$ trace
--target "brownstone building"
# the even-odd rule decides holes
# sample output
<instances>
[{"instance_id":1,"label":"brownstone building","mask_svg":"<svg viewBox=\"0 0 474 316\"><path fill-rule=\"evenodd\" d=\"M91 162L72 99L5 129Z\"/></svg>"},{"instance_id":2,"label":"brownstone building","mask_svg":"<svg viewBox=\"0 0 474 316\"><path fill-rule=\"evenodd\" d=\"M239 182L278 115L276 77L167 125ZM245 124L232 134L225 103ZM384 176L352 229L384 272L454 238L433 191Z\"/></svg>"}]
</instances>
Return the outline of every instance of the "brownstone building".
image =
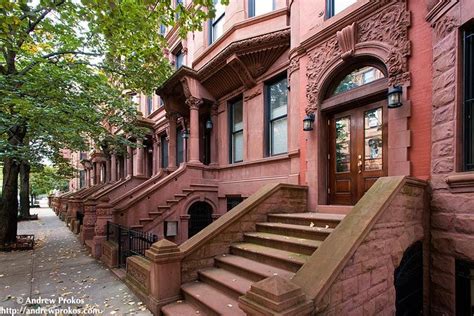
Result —
<instances>
[{"instance_id":1,"label":"brownstone building","mask_svg":"<svg viewBox=\"0 0 474 316\"><path fill-rule=\"evenodd\" d=\"M82 188L56 197L52 202L57 213L71 226L91 252L109 265L126 268L125 282L140 295L154 313L169 315L222 314L277 315L364 315L395 314L472 315L474 303L474 223L473 206L474 131L471 116L474 94L474 2L470 0L423 1L315 0L231 0L226 8L216 2L216 17L203 25L203 30L180 39L176 27L160 30L169 43L167 54L176 71L152 96L132 95L143 115L140 123L151 130L145 139L135 140L140 146L121 155L103 147L82 158ZM121 239L123 231L129 238L128 244Z\"/></svg>"}]
</instances>

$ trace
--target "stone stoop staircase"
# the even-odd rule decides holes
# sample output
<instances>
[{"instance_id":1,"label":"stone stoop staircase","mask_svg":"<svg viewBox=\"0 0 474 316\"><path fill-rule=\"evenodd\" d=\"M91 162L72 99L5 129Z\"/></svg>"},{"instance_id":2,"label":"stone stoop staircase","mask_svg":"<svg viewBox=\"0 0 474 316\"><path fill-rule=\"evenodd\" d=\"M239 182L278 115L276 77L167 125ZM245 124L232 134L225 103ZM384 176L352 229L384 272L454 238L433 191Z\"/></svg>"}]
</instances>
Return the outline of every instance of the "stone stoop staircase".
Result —
<instances>
[{"instance_id":1,"label":"stone stoop staircase","mask_svg":"<svg viewBox=\"0 0 474 316\"><path fill-rule=\"evenodd\" d=\"M306 212L308 213L278 214L269 214L266 222L256 223L256 232L244 233L243 241L231 244L229 254L225 254L215 257L214 266L198 271L198 281L182 284L181 291L184 299L167 305L162 308L162 313L169 316L186 315L245 315L238 305L238 298L246 293L252 284L268 277L275 275L291 278L294 274L306 261L345 216L344 214L337 214Z\"/></svg>"},{"instance_id":2,"label":"stone stoop staircase","mask_svg":"<svg viewBox=\"0 0 474 316\"><path fill-rule=\"evenodd\" d=\"M138 219L138 223L129 227L132 229L142 231L148 231L153 228L152 223L160 217L164 217L171 214L174 206L185 200L189 196L194 193L207 192L213 192L217 194L218 190L218 185L212 184L190 184L190 187L182 189L181 193L174 194L173 198L166 200L166 204L158 205L156 209L148 212L148 217L140 218Z\"/></svg>"}]
</instances>

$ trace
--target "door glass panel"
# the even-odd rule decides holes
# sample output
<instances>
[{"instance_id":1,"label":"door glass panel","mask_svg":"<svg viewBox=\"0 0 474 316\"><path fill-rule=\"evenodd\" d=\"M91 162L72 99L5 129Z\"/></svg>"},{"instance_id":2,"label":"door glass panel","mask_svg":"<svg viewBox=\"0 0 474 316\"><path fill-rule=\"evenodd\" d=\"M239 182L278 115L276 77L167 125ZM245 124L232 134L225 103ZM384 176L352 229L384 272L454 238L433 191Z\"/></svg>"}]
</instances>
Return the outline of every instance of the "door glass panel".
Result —
<instances>
[{"instance_id":1,"label":"door glass panel","mask_svg":"<svg viewBox=\"0 0 474 316\"><path fill-rule=\"evenodd\" d=\"M336 172L350 172L350 137L351 139L350 130L350 125L351 123L349 115L348 117L339 118L335 120L336 138Z\"/></svg>"},{"instance_id":2,"label":"door glass panel","mask_svg":"<svg viewBox=\"0 0 474 316\"><path fill-rule=\"evenodd\" d=\"M364 112L364 137L365 159L365 171L379 170L383 169L382 159L383 155L383 127L382 108L378 108Z\"/></svg>"}]
</instances>

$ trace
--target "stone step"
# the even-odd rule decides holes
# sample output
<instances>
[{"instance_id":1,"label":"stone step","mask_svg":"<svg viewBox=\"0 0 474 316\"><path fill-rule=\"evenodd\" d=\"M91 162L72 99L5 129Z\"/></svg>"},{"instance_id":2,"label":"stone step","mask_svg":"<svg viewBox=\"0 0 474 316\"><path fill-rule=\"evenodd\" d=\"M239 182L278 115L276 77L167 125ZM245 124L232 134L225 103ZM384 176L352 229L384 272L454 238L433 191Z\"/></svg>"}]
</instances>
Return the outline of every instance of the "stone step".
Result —
<instances>
[{"instance_id":1,"label":"stone step","mask_svg":"<svg viewBox=\"0 0 474 316\"><path fill-rule=\"evenodd\" d=\"M316 240L293 237L261 232L253 232L249 233L244 233L244 241L270 247L292 252L298 253L306 255L311 255L320 245L323 241Z\"/></svg>"},{"instance_id":2,"label":"stone step","mask_svg":"<svg viewBox=\"0 0 474 316\"><path fill-rule=\"evenodd\" d=\"M283 277L291 278L294 274L294 273L286 269L283 269L259 262L245 257L228 254L223 254L215 257L215 265L220 268L227 270L233 273L241 276L256 282L268 277L275 275L279 275Z\"/></svg>"},{"instance_id":3,"label":"stone step","mask_svg":"<svg viewBox=\"0 0 474 316\"><path fill-rule=\"evenodd\" d=\"M156 217L159 216L163 214L163 211L151 211L147 213L152 217Z\"/></svg>"},{"instance_id":4,"label":"stone step","mask_svg":"<svg viewBox=\"0 0 474 316\"><path fill-rule=\"evenodd\" d=\"M205 283L209 284L237 300L239 296L243 295L249 290L251 285L253 281L224 269L218 268L212 267L214 268L209 268L198 271L199 279Z\"/></svg>"},{"instance_id":5,"label":"stone step","mask_svg":"<svg viewBox=\"0 0 474 316\"><path fill-rule=\"evenodd\" d=\"M166 316L183 316L194 315L205 316L210 315L203 312L205 311L193 304L189 302L181 300L177 301L177 302L165 305L161 310L163 315Z\"/></svg>"},{"instance_id":6,"label":"stone step","mask_svg":"<svg viewBox=\"0 0 474 316\"><path fill-rule=\"evenodd\" d=\"M199 281L184 284L180 287L186 300L195 305L203 309L206 314L213 315L246 315L238 306L238 301L215 288L210 285Z\"/></svg>"},{"instance_id":7,"label":"stone step","mask_svg":"<svg viewBox=\"0 0 474 316\"><path fill-rule=\"evenodd\" d=\"M169 199L165 201L168 202L166 203L173 205L179 202L179 200L175 199Z\"/></svg>"},{"instance_id":8,"label":"stone step","mask_svg":"<svg viewBox=\"0 0 474 316\"><path fill-rule=\"evenodd\" d=\"M316 207L316 212L319 213L342 214L347 215L352 209L354 207L350 205L320 205Z\"/></svg>"},{"instance_id":9,"label":"stone step","mask_svg":"<svg viewBox=\"0 0 474 316\"><path fill-rule=\"evenodd\" d=\"M194 188L218 188L218 185L214 184L207 184L201 183L203 184L195 183L194 183L189 185L191 186L189 187Z\"/></svg>"},{"instance_id":10,"label":"stone step","mask_svg":"<svg viewBox=\"0 0 474 316\"><path fill-rule=\"evenodd\" d=\"M345 216L341 214L337 214L315 213L308 212L304 213L296 213L274 214L268 214L268 221L271 222L282 223L309 226L312 222L314 226L321 227L335 228Z\"/></svg>"},{"instance_id":11,"label":"stone step","mask_svg":"<svg viewBox=\"0 0 474 316\"><path fill-rule=\"evenodd\" d=\"M130 229L141 231L143 229L144 225L133 225L129 227L131 228Z\"/></svg>"},{"instance_id":12,"label":"stone step","mask_svg":"<svg viewBox=\"0 0 474 316\"><path fill-rule=\"evenodd\" d=\"M283 269L296 272L306 261L309 256L273 248L251 243L242 242L233 244L230 247L230 253L241 256L267 264Z\"/></svg>"},{"instance_id":13,"label":"stone step","mask_svg":"<svg viewBox=\"0 0 474 316\"><path fill-rule=\"evenodd\" d=\"M145 224L153 221L153 218L140 218L139 221L139 223L145 225Z\"/></svg>"},{"instance_id":14,"label":"stone step","mask_svg":"<svg viewBox=\"0 0 474 316\"><path fill-rule=\"evenodd\" d=\"M263 232L282 235L293 237L323 241L333 230L332 228L322 228L314 226L314 227L298 225L289 224L281 223L257 223L256 226L258 232Z\"/></svg>"},{"instance_id":15,"label":"stone step","mask_svg":"<svg viewBox=\"0 0 474 316\"><path fill-rule=\"evenodd\" d=\"M169 205L159 205L158 207L157 205L157 210L159 211L161 210L162 212L167 210L171 208L171 206Z\"/></svg>"},{"instance_id":16,"label":"stone step","mask_svg":"<svg viewBox=\"0 0 474 316\"><path fill-rule=\"evenodd\" d=\"M188 194L180 193L178 194L174 194L174 196L176 199L180 199L185 198L189 195Z\"/></svg>"}]
</instances>

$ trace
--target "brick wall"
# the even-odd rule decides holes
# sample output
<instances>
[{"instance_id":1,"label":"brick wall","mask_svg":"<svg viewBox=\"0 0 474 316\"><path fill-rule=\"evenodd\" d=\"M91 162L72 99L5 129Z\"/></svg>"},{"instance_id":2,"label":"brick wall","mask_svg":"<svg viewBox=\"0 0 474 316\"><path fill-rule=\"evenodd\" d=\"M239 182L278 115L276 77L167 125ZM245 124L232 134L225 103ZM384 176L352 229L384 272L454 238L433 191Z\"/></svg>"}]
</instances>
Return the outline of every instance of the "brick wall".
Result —
<instances>
[{"instance_id":1,"label":"brick wall","mask_svg":"<svg viewBox=\"0 0 474 316\"><path fill-rule=\"evenodd\" d=\"M425 239L424 229L427 225L426 198L423 187L410 186L406 184L377 221L372 229L338 275L321 301L318 305L318 314L325 315L395 315L395 301L394 272L401 260L406 249L417 241ZM429 300L427 295L429 286L428 269L428 242L426 237L423 249L425 277L424 285L425 289L425 308L427 308Z\"/></svg>"}]
</instances>

